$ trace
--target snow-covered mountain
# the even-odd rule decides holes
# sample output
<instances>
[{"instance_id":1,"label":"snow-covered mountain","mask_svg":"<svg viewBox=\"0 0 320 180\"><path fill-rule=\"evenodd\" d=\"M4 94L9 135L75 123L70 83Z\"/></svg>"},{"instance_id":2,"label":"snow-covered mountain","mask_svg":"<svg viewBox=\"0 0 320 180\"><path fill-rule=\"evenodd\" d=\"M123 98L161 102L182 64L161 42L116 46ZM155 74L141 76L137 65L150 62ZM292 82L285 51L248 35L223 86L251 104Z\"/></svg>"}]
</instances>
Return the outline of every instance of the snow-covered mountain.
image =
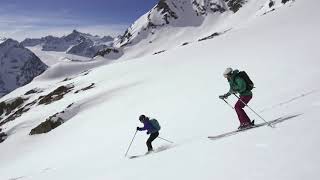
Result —
<instances>
[{"instance_id":1,"label":"snow-covered mountain","mask_svg":"<svg viewBox=\"0 0 320 180\"><path fill-rule=\"evenodd\" d=\"M0 43L4 42L7 38L4 37L0 37Z\"/></svg>"},{"instance_id":2,"label":"snow-covered mountain","mask_svg":"<svg viewBox=\"0 0 320 180\"><path fill-rule=\"evenodd\" d=\"M320 77L319 62L320 57L318 45L320 38L320 13L318 9L320 2L316 0L288 2L283 1L249 0L235 13L228 9L229 14L221 15L219 24L204 22L201 26L205 32L217 25L221 28L225 22L228 26L233 23L232 29L216 31L200 37L201 28L196 28L199 33L194 33L194 41L187 41L181 46L153 55L147 55L128 60L122 59L143 47L139 42L129 51L130 44L123 47L124 53L116 62L98 58L88 62L63 61L54 65L30 83L8 94L0 99L0 142L0 179L53 180L61 179L92 180L128 180L132 179L147 180L179 179L188 180L200 179L205 180L260 180L281 179L285 180L318 179L320 163L320 144L319 127L320 87L316 77ZM247 72L255 84L252 101L248 105L267 121L278 120L275 129L266 126L212 141L208 137L235 130L239 124L235 110L217 97L230 89L228 83L221 73L230 66ZM154 148L160 152L145 156L147 135L141 132L136 133L136 127L142 125L137 118L142 114L158 119L161 126L160 137L175 142L170 143L158 137L153 143ZM193 37L188 27L174 27L166 29L171 32L178 28L180 34L171 41L174 36L159 29L156 34L169 38L162 43L176 43L181 37L183 41ZM264 122L246 106L245 110L256 123ZM142 155L138 158L130 159L124 155L132 141L128 155ZM238 99L231 95L226 101L234 105ZM114 55L121 52L111 47L107 53ZM152 52L148 48L140 50ZM190 33L183 33L183 28ZM155 40L160 47L164 46Z\"/></svg>"},{"instance_id":3,"label":"snow-covered mountain","mask_svg":"<svg viewBox=\"0 0 320 180\"><path fill-rule=\"evenodd\" d=\"M45 51L50 51L65 52L65 51L70 54L80 55L81 56L92 57L101 49L108 47L112 44L113 38L110 36L98 37L100 36L94 36L90 34L82 33L75 30L70 34L62 37L47 36L42 38L38 38L32 39L28 38L21 42L23 46L30 47L38 45L42 45L42 50Z\"/></svg>"},{"instance_id":4,"label":"snow-covered mountain","mask_svg":"<svg viewBox=\"0 0 320 180\"><path fill-rule=\"evenodd\" d=\"M100 51L97 55L103 56L108 59L120 58L120 57L128 59L142 56L150 54L156 54L183 45L209 37L215 34L221 35L236 27L241 23L245 23L248 19L255 16L259 16L258 12L266 13L275 7L279 7L285 4L289 4L293 0L160 0L151 10L142 16L127 29L122 37L115 41L114 49L115 47L119 53L116 57L114 54L109 55L107 52L113 52L108 48Z\"/></svg>"},{"instance_id":5,"label":"snow-covered mountain","mask_svg":"<svg viewBox=\"0 0 320 180\"><path fill-rule=\"evenodd\" d=\"M10 92L15 89L24 85L30 82L37 76L45 71L47 67L38 57L29 50L25 48L20 44L16 41L11 39L7 39L2 43L0 45L0 97Z\"/></svg>"}]
</instances>

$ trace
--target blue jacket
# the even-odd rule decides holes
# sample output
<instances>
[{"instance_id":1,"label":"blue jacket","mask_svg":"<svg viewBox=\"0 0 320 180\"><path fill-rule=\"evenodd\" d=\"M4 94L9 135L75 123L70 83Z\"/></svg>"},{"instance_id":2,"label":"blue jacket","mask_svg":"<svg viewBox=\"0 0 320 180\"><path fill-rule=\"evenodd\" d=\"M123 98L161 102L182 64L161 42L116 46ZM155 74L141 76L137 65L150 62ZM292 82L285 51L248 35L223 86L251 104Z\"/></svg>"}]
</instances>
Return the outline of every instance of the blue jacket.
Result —
<instances>
[{"instance_id":1,"label":"blue jacket","mask_svg":"<svg viewBox=\"0 0 320 180\"><path fill-rule=\"evenodd\" d=\"M154 127L150 121L151 120L147 120L143 122L144 126L144 127L138 129L139 131L143 131L147 130L147 134L155 133L159 131L158 130L154 128Z\"/></svg>"}]
</instances>

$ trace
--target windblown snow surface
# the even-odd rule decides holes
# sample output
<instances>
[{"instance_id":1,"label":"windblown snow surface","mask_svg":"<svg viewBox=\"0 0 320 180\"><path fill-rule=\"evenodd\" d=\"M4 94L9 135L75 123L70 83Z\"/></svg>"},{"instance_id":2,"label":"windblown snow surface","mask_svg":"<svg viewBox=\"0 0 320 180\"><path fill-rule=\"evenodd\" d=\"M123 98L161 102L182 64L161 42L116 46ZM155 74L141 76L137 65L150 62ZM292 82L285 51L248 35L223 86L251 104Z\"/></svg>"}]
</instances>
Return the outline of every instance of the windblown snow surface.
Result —
<instances>
[{"instance_id":1,"label":"windblown snow surface","mask_svg":"<svg viewBox=\"0 0 320 180\"><path fill-rule=\"evenodd\" d=\"M103 59L98 59L92 62L59 62L29 84L1 98L2 102L22 95L31 89L40 88L43 92L28 96L30 101L47 94L59 86L71 83L76 87L62 99L48 105L35 106L20 117L1 126L9 136L0 146L0 179L47 180L67 179L84 180L148 180L178 179L191 180L227 180L231 179L244 180L250 179L259 180L281 179L286 180L315 179L319 177L320 158L319 113L320 104L319 65L319 50L320 14L318 8L320 4L317 0L304 1L300 0L264 15L260 14L241 24L227 33L206 41L196 42L158 54L124 61L118 60L106 65ZM206 138L210 135L216 135L238 128L238 122L235 111L217 97L228 90L228 84L221 74L228 66L247 71L255 83L254 96L249 105L268 121L281 117L296 116L278 124L275 128L263 127L244 132L237 135L213 141ZM137 118L141 114L157 118L161 125L160 137L176 142L172 144L157 138L153 144L155 148L166 147L165 151L134 159L130 159L124 156L137 126L141 126ZM29 132L51 115L62 111L73 103L65 123L46 134L29 136ZM128 155L138 155L146 152L145 142L148 136L144 133L139 132L133 142ZM86 91L74 92L95 82L95 87ZM250 117L258 122L263 122L246 107ZM235 97L229 97L228 102L235 103ZM67 76L71 80L63 81Z\"/></svg>"}]
</instances>

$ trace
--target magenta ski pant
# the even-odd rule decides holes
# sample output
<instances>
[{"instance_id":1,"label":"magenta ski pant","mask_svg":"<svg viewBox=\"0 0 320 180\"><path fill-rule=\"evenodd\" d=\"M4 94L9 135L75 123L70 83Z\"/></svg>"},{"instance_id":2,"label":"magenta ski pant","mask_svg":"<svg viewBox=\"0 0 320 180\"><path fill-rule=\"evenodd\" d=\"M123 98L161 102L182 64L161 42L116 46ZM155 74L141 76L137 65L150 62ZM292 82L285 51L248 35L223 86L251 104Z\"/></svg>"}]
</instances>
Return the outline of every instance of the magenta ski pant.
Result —
<instances>
[{"instance_id":1,"label":"magenta ski pant","mask_svg":"<svg viewBox=\"0 0 320 180\"><path fill-rule=\"evenodd\" d=\"M243 109L246 105L244 103L248 104L247 103L252 99L252 96L240 96L240 98L235 105L235 110L238 116L240 123L241 124L243 124L250 123L250 119L247 115Z\"/></svg>"}]
</instances>

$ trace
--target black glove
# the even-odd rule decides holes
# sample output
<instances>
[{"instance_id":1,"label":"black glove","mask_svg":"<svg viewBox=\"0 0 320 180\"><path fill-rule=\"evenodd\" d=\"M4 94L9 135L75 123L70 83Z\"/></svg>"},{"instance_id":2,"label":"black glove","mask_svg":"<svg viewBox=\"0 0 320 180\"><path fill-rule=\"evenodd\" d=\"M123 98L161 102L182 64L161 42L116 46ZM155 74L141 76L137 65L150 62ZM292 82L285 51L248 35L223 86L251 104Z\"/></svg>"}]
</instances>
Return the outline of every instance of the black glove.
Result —
<instances>
[{"instance_id":1,"label":"black glove","mask_svg":"<svg viewBox=\"0 0 320 180\"><path fill-rule=\"evenodd\" d=\"M229 92L223 95L220 95L219 98L222 99L226 99L232 94Z\"/></svg>"},{"instance_id":2,"label":"black glove","mask_svg":"<svg viewBox=\"0 0 320 180\"><path fill-rule=\"evenodd\" d=\"M221 99L225 99L226 98L225 95L220 95L219 98Z\"/></svg>"},{"instance_id":3,"label":"black glove","mask_svg":"<svg viewBox=\"0 0 320 180\"><path fill-rule=\"evenodd\" d=\"M147 134L150 134L149 130L148 132L147 130Z\"/></svg>"},{"instance_id":4,"label":"black glove","mask_svg":"<svg viewBox=\"0 0 320 180\"><path fill-rule=\"evenodd\" d=\"M137 127L136 130L139 131L142 129L139 127Z\"/></svg>"}]
</instances>

